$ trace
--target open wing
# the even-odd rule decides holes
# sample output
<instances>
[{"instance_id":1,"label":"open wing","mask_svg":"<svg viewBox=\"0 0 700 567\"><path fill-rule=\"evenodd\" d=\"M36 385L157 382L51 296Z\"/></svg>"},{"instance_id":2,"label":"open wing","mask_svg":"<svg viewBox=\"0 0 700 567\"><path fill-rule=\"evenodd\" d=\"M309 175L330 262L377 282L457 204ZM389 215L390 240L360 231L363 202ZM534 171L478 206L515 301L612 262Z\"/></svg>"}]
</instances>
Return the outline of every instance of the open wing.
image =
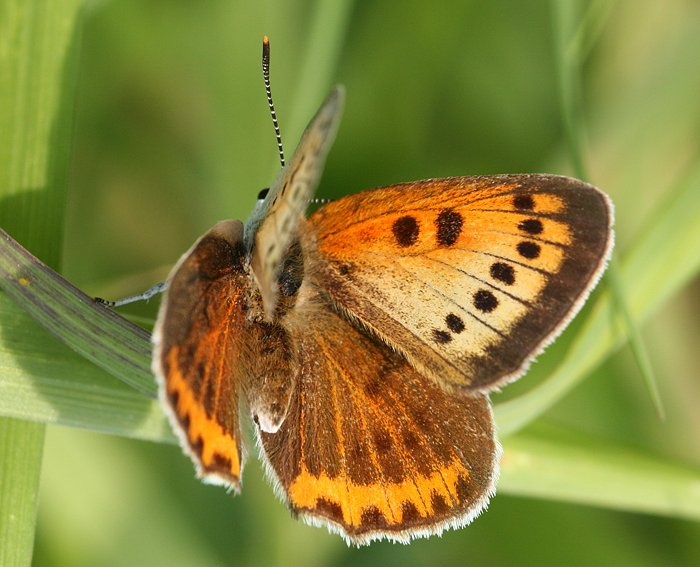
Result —
<instances>
[{"instance_id":1,"label":"open wing","mask_svg":"<svg viewBox=\"0 0 700 567\"><path fill-rule=\"evenodd\" d=\"M521 375L529 361L558 334L577 311L603 271L612 245L612 207L607 197L592 186L570 178L545 175L508 175L504 176L437 179L376 189L345 197L316 211L309 219L320 258L317 281L343 309L408 357L412 365L441 383L471 390L489 391Z\"/></svg>"}]
</instances>

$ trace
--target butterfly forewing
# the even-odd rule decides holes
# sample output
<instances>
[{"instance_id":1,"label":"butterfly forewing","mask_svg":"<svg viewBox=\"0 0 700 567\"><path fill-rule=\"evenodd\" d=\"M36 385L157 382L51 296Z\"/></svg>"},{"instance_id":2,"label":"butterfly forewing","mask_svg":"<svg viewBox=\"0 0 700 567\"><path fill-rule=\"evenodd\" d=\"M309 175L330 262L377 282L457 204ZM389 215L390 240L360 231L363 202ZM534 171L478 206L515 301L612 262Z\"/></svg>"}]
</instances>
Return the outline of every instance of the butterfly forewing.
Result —
<instances>
[{"instance_id":1,"label":"butterfly forewing","mask_svg":"<svg viewBox=\"0 0 700 567\"><path fill-rule=\"evenodd\" d=\"M340 121L344 100L344 89L338 85L331 93L305 131L297 148L291 159L269 191L260 209L246 225L245 238L252 250L251 265L261 293L267 318L271 319L277 303L277 277L281 270L285 255L292 241L297 236L297 228L318 185L326 157L334 139Z\"/></svg>"},{"instance_id":2,"label":"butterfly forewing","mask_svg":"<svg viewBox=\"0 0 700 567\"><path fill-rule=\"evenodd\" d=\"M184 449L192 457L200 477L239 489L242 460L238 413L238 398L244 378L240 362L247 345L248 334L240 331L245 328L248 280L244 269L243 225L238 221L223 221L206 234L179 261L168 280L169 288L163 301L153 336L154 347L153 370L160 383L161 399Z\"/></svg>"},{"instance_id":3,"label":"butterfly forewing","mask_svg":"<svg viewBox=\"0 0 700 567\"><path fill-rule=\"evenodd\" d=\"M407 356L414 366L440 382L469 389L491 389L519 375L529 360L561 329L578 308L604 268L611 244L611 208L607 197L590 185L565 177L537 175L437 179L382 188L347 197L323 207L309 218L316 235L315 247L321 258L318 280L337 304Z\"/></svg>"}]
</instances>

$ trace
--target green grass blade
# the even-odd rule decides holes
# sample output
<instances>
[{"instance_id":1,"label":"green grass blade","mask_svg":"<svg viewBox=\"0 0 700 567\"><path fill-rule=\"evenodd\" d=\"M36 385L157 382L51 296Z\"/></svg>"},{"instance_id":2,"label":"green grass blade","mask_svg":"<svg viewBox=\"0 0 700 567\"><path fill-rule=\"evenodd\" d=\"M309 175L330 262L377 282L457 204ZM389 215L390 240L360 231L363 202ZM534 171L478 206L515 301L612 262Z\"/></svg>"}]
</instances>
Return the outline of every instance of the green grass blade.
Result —
<instances>
[{"instance_id":1,"label":"green grass blade","mask_svg":"<svg viewBox=\"0 0 700 567\"><path fill-rule=\"evenodd\" d=\"M582 108L581 71L585 55L591 48L591 37L595 31L600 32L602 22L611 8L611 2L590 2L580 19L576 14L576 2L553 2L556 22L557 57L562 115L575 175L581 179L590 181L582 148L584 143L584 113ZM606 282L610 284L615 305L625 326L633 354L659 416L663 417L664 411L657 382L646 346L639 330L630 314L626 299L620 288L618 270L615 253L609 267Z\"/></svg>"},{"instance_id":2,"label":"green grass blade","mask_svg":"<svg viewBox=\"0 0 700 567\"><path fill-rule=\"evenodd\" d=\"M155 384L150 371L150 347L148 333L95 302L25 250L0 230L0 285L8 294L0 297L0 313L3 323L0 333L0 364L2 375L0 382L0 415L88 428L133 437L160 440L172 439L155 397ZM27 313L58 338L81 356L77 356L56 343L31 320ZM106 373L121 379L122 384ZM96 368L90 361L105 370Z\"/></svg>"},{"instance_id":3,"label":"green grass blade","mask_svg":"<svg viewBox=\"0 0 700 567\"><path fill-rule=\"evenodd\" d=\"M148 333L87 296L23 248L0 228L0 284L7 294L44 327L74 350L134 388L153 398L157 390L150 371L150 346Z\"/></svg>"},{"instance_id":4,"label":"green grass blade","mask_svg":"<svg viewBox=\"0 0 700 567\"><path fill-rule=\"evenodd\" d=\"M129 437L169 442L173 439L158 403L115 378L85 358L71 351L40 327L21 307L4 295L0 293L0 314L3 324L0 329L0 415L35 421L78 427ZM99 354L100 348L96 347L95 353ZM144 356L144 364L149 359Z\"/></svg>"},{"instance_id":5,"label":"green grass blade","mask_svg":"<svg viewBox=\"0 0 700 567\"><path fill-rule=\"evenodd\" d=\"M558 58L561 90L563 120L568 126L569 149L577 176L584 180L590 180L582 150L584 135L582 128L584 123L584 115L581 103L581 69L586 55L592 48L593 36L599 34L602 29L602 23L612 8L613 2L590 2L575 31L567 33L576 25L570 3L554 2L558 25L558 48L564 56ZM620 287L617 260L617 253L614 252L605 281L609 284L613 294L614 303L625 326L631 350L648 388L651 397L660 418L664 418L665 413L659 391L658 384L650 358L638 327L630 314L626 299Z\"/></svg>"},{"instance_id":6,"label":"green grass blade","mask_svg":"<svg viewBox=\"0 0 700 567\"><path fill-rule=\"evenodd\" d=\"M580 73L582 50L587 22L600 19L600 5L592 2L583 18L579 18L577 12L578 2L562 2L552 1L555 24L556 48L562 120L575 173L581 179L588 179L582 150L584 137L583 128L583 115L581 104ZM518 429L534 419L568 392L585 374L582 369L592 370L601 360L594 355L606 356L613 350L594 343L596 338L609 335L602 333L605 322L596 321L593 325L582 330L576 343L557 371L543 384L528 394L500 405L496 412L503 418L502 428L507 432ZM658 392L658 388L648 354L636 324L637 319L632 315L622 276L619 272L617 261L610 264L608 280L612 282L612 304L618 313L607 318L607 325L620 320L625 327L624 335L631 341L633 352L659 414L663 416L663 409ZM587 329L595 329L596 337L586 335ZM536 403L533 398L541 394L541 399ZM595 348L589 353L585 348ZM653 278L654 274L647 274Z\"/></svg>"},{"instance_id":7,"label":"green grass blade","mask_svg":"<svg viewBox=\"0 0 700 567\"><path fill-rule=\"evenodd\" d=\"M74 98L77 72L79 25L82 3L78 0L65 0L57 2L18 0L3 0L0 4L0 155L0 226L11 230L28 247L41 255L54 268L60 264L66 192L72 133ZM37 495L43 452L44 424L8 419L0 419L0 563L4 566L31 565L37 507ZM0 327L5 328L5 321L1 320Z\"/></svg>"},{"instance_id":8,"label":"green grass blade","mask_svg":"<svg viewBox=\"0 0 700 567\"><path fill-rule=\"evenodd\" d=\"M0 418L0 512L0 565L9 567L31 564L34 540L34 527L36 523L37 499L44 442L44 425L5 418Z\"/></svg>"},{"instance_id":9,"label":"green grass blade","mask_svg":"<svg viewBox=\"0 0 700 567\"><path fill-rule=\"evenodd\" d=\"M584 139L583 130L583 119L581 111L580 67L579 50L572 48L582 42L581 35L585 29L585 25L577 23L582 19L578 17L579 2L573 1L564 2L553 0L552 4L554 15L555 49L557 68L558 85L562 122L575 176L586 181L588 177L585 167L582 148Z\"/></svg>"},{"instance_id":10,"label":"green grass blade","mask_svg":"<svg viewBox=\"0 0 700 567\"><path fill-rule=\"evenodd\" d=\"M665 410L650 358L636 323L632 321L620 283L617 263L612 261L607 280L612 293L614 302L622 319L626 329L630 346L649 391L659 419L665 420Z\"/></svg>"},{"instance_id":11,"label":"green grass blade","mask_svg":"<svg viewBox=\"0 0 700 567\"><path fill-rule=\"evenodd\" d=\"M289 122L291 139L298 140L310 116L314 115L319 105L330 89L333 74L337 67L353 3L351 0L341 0L334 2L317 2L317 9L313 11L314 17L311 24L309 36L306 42L293 106L293 112Z\"/></svg>"},{"instance_id":12,"label":"green grass blade","mask_svg":"<svg viewBox=\"0 0 700 567\"><path fill-rule=\"evenodd\" d=\"M700 520L700 493L697 489L700 478L700 470L641 452L547 424L538 423L526 431L510 437L505 444L499 490L510 494L600 506L606 508L696 520Z\"/></svg>"}]
</instances>

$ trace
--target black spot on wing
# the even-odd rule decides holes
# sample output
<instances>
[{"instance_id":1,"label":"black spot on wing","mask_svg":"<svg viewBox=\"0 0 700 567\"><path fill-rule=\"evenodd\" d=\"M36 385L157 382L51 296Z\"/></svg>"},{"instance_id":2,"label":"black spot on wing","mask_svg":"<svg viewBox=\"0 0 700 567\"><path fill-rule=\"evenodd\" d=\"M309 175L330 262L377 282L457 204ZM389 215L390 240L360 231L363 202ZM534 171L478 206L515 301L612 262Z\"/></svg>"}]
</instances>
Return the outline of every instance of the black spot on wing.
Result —
<instances>
[{"instance_id":1,"label":"black spot on wing","mask_svg":"<svg viewBox=\"0 0 700 567\"><path fill-rule=\"evenodd\" d=\"M392 229L395 239L399 246L406 247L411 246L417 242L420 232L420 228L418 222L415 217L409 216L403 216L396 220L392 225Z\"/></svg>"},{"instance_id":2,"label":"black spot on wing","mask_svg":"<svg viewBox=\"0 0 700 567\"><path fill-rule=\"evenodd\" d=\"M436 237L438 245L443 246L453 246L462 232L463 222L463 218L461 214L451 209L445 209L439 213L435 221L437 232Z\"/></svg>"},{"instance_id":3,"label":"black spot on wing","mask_svg":"<svg viewBox=\"0 0 700 567\"><path fill-rule=\"evenodd\" d=\"M538 219L527 219L522 221L518 224L518 228L522 231L532 235L537 235L543 233L543 227L542 222Z\"/></svg>"},{"instance_id":4,"label":"black spot on wing","mask_svg":"<svg viewBox=\"0 0 700 567\"><path fill-rule=\"evenodd\" d=\"M539 257L541 250L540 245L534 242L528 241L523 241L517 244L517 249L518 253L523 257L529 259L535 259Z\"/></svg>"},{"instance_id":5,"label":"black spot on wing","mask_svg":"<svg viewBox=\"0 0 700 567\"><path fill-rule=\"evenodd\" d=\"M514 270L512 266L503 262L496 262L491 265L490 270L490 274L492 278L501 282L507 285L512 285L515 281L515 275Z\"/></svg>"},{"instance_id":6,"label":"black spot on wing","mask_svg":"<svg viewBox=\"0 0 700 567\"><path fill-rule=\"evenodd\" d=\"M486 313L492 312L498 305L498 300L492 292L487 290L481 289L476 292L473 297L473 305L480 311Z\"/></svg>"}]
</instances>

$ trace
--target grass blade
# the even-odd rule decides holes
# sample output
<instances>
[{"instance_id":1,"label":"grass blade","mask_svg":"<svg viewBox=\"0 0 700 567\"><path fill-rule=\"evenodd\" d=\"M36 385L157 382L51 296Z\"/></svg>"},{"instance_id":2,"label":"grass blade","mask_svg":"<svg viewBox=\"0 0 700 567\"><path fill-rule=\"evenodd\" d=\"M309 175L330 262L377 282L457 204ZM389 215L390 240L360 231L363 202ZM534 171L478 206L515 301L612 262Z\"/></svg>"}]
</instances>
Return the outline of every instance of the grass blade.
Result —
<instances>
[{"instance_id":1,"label":"grass blade","mask_svg":"<svg viewBox=\"0 0 700 567\"><path fill-rule=\"evenodd\" d=\"M142 393L155 398L156 387L150 371L150 346L148 333L87 296L23 248L0 228L0 282L6 293L44 327L74 350Z\"/></svg>"},{"instance_id":2,"label":"grass blade","mask_svg":"<svg viewBox=\"0 0 700 567\"><path fill-rule=\"evenodd\" d=\"M505 445L501 477L499 487L503 492L525 496L600 506L606 508L654 514L700 521L700 493L697 489L700 478L697 468L671 462L632 449L593 438L548 424L538 423L526 431L510 437Z\"/></svg>"},{"instance_id":3,"label":"grass blade","mask_svg":"<svg viewBox=\"0 0 700 567\"><path fill-rule=\"evenodd\" d=\"M77 74L79 26L82 3L78 0L47 1L5 0L0 5L0 145L0 226L10 229L31 249L42 255L50 265L57 267L60 262L66 192L73 123L73 104ZM4 566L31 565L37 509L37 494L43 454L44 424L0 418L0 563Z\"/></svg>"},{"instance_id":4,"label":"grass blade","mask_svg":"<svg viewBox=\"0 0 700 567\"><path fill-rule=\"evenodd\" d=\"M88 428L131 437L171 441L172 437L155 398L155 383L150 372L150 344L147 332L92 300L20 246L0 229L0 286L6 290L7 297L0 296L0 313L3 323L0 334L0 366L3 377L0 383L0 415ZM50 338L21 310L19 306L44 327L81 356L71 353Z\"/></svg>"},{"instance_id":5,"label":"grass blade","mask_svg":"<svg viewBox=\"0 0 700 567\"><path fill-rule=\"evenodd\" d=\"M44 443L44 433L45 427L41 424L5 418L0 418L0 511L0 565L8 566L31 565L37 510L37 499Z\"/></svg>"},{"instance_id":6,"label":"grass blade","mask_svg":"<svg viewBox=\"0 0 700 567\"><path fill-rule=\"evenodd\" d=\"M604 307L595 309L595 313L605 318L592 320L581 332L566 358L547 381L531 392L499 405L496 410L503 431L507 433L519 429L534 419L555 403L620 344L621 340L613 340L606 345L600 342L606 338L625 336L631 342L635 358L649 388L658 412L663 416L663 410L649 357L636 325L639 318L632 313L627 291L634 281L619 272L618 263L613 260L609 268L609 274L605 281L612 281L612 293L607 291L597 303L606 302ZM577 12L580 3L552 1L555 24L556 48L562 120L574 171L578 178L588 179L583 152L583 114L581 106L580 68L587 21L599 19L600 5L591 2L584 17L579 19ZM625 325L624 333L610 329L614 323ZM663 285L652 271L645 275ZM612 307L617 313L610 313Z\"/></svg>"}]
</instances>

